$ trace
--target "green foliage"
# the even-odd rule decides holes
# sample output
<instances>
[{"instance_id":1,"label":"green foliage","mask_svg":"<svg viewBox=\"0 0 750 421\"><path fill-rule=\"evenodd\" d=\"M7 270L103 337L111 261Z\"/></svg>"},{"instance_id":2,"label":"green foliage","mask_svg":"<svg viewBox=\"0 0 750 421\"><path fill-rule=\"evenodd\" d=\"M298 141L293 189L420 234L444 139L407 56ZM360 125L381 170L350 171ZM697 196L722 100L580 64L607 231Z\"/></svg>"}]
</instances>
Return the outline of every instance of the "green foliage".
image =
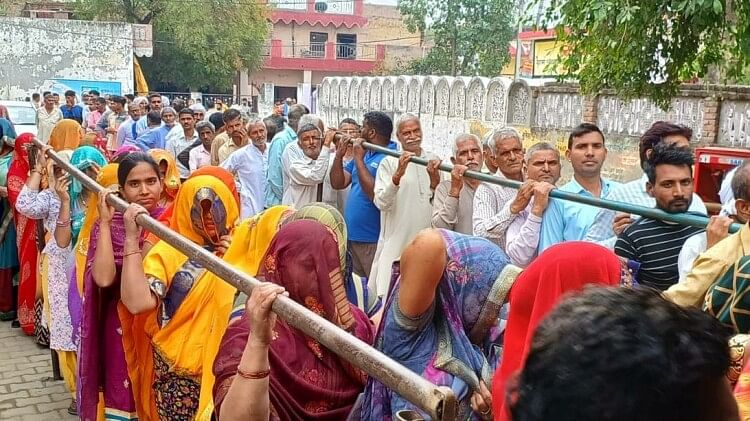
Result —
<instances>
[{"instance_id":1,"label":"green foliage","mask_svg":"<svg viewBox=\"0 0 750 421\"><path fill-rule=\"evenodd\" d=\"M262 64L269 27L266 19L267 9L263 3L250 0L76 0L77 15L84 19L113 20L124 20L131 23L152 23L154 38L154 57L140 59L146 78L150 85L163 85L172 86L176 89L198 89L210 86L214 90L227 90L232 87L236 70L244 69L255 70Z\"/></svg>"},{"instance_id":2,"label":"green foliage","mask_svg":"<svg viewBox=\"0 0 750 421\"><path fill-rule=\"evenodd\" d=\"M542 27L555 26L558 39L567 45L569 54L560 60L566 72L563 78L578 78L584 92L592 94L611 87L622 97L629 98L645 96L666 108L677 93L681 83L702 79L711 82L733 82L741 80L750 63L750 2L742 0L551 0ZM536 6L544 0L535 0Z\"/></svg>"},{"instance_id":3,"label":"green foliage","mask_svg":"<svg viewBox=\"0 0 750 421\"><path fill-rule=\"evenodd\" d=\"M409 30L413 32L429 33L434 44L429 52L424 58L414 61L409 68L412 72L422 74L466 75L479 75L491 77L499 75L502 68L509 59L509 41L515 37L516 12L513 0L399 0L399 7Z\"/></svg>"}]
</instances>

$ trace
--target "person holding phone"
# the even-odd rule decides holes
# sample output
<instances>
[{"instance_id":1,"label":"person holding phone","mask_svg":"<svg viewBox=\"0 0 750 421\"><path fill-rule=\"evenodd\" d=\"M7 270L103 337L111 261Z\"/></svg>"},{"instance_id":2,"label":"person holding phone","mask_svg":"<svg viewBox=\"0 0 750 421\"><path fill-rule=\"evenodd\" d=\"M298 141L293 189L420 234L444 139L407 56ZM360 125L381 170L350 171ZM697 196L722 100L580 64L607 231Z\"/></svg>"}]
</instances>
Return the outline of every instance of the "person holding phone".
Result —
<instances>
[{"instance_id":1,"label":"person holding phone","mask_svg":"<svg viewBox=\"0 0 750 421\"><path fill-rule=\"evenodd\" d=\"M73 342L71 317L68 307L68 290L67 263L71 250L70 244L61 247L58 243L62 229L70 229L69 191L70 176L64 173L62 169L53 162L45 159L46 150L51 149L48 145L45 149L37 150L37 155L30 175L16 200L16 210L29 219L42 220L47 231L52 234L41 254L39 263L44 303L44 320L49 327L50 337L50 348L56 352L59 358L61 371L72 400L68 413L76 414L75 394L76 390L76 346ZM59 157L67 161L71 159L72 151L66 150L57 153ZM39 189L46 169L49 186L45 189Z\"/></svg>"}]
</instances>

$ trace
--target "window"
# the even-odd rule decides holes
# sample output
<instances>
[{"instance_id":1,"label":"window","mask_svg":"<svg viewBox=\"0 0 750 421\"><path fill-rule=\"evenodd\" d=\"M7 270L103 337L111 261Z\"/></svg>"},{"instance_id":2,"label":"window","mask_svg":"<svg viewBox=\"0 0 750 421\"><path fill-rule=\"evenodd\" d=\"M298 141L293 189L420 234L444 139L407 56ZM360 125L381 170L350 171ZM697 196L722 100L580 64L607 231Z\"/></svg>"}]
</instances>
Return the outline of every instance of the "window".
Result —
<instances>
[{"instance_id":1,"label":"window","mask_svg":"<svg viewBox=\"0 0 750 421\"><path fill-rule=\"evenodd\" d=\"M328 40L328 33L314 32L310 32L310 43L308 56L313 57L325 57L325 45Z\"/></svg>"},{"instance_id":2,"label":"window","mask_svg":"<svg viewBox=\"0 0 750 421\"><path fill-rule=\"evenodd\" d=\"M356 59L357 53L357 38L356 34L337 34L336 55L337 59L349 59L353 60Z\"/></svg>"}]
</instances>

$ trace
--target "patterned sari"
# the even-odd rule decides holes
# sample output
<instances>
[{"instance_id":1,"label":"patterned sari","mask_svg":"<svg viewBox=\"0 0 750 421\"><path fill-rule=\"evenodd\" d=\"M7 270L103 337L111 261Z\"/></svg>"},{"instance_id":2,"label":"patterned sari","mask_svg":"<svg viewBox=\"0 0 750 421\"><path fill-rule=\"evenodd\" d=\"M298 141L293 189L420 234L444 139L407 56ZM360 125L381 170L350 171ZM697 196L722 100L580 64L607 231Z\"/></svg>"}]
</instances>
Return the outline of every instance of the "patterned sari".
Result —
<instances>
[{"instance_id":1,"label":"patterned sari","mask_svg":"<svg viewBox=\"0 0 750 421\"><path fill-rule=\"evenodd\" d=\"M22 331L27 335L35 335L35 305L37 289L38 263L39 248L37 242L37 221L27 217L17 211L16 206L17 199L28 178L30 170L27 147L32 144L33 135L28 133L17 136L14 148L14 157L8 171L7 183L8 191L8 199L13 211L14 219L17 232L17 243L20 268L20 276L18 288L17 315Z\"/></svg>"},{"instance_id":2,"label":"patterned sari","mask_svg":"<svg viewBox=\"0 0 750 421\"><path fill-rule=\"evenodd\" d=\"M303 333L279 319L275 328L275 338L269 349L271 420L345 420L366 382L366 375ZM328 227L314 221L306 220L288 223L276 234L264 258L259 277L285 287L290 298L371 345L373 337L373 326L365 314L347 301L340 264L336 234ZM214 390L217 417L236 372L244 349L251 333L247 314L243 314L241 318L232 322L226 332L214 364L214 371L217 380Z\"/></svg>"},{"instance_id":3,"label":"patterned sari","mask_svg":"<svg viewBox=\"0 0 750 421\"><path fill-rule=\"evenodd\" d=\"M172 420L193 419L199 414L210 413L212 408L212 391L214 380L211 368L221 339L229 320L236 289L208 271L197 262L188 258L165 242L159 241L144 259L144 271L153 293L159 300L155 310L128 319L127 312L121 306L121 318L123 322L123 341L139 417L143 421L166 419ZM193 242L209 250L213 250L220 237L231 232L239 215L239 208L228 187L215 177L199 176L185 182L176 197L170 227ZM210 210L217 232L212 234L206 231L201 202L210 201Z\"/></svg>"},{"instance_id":4,"label":"patterned sari","mask_svg":"<svg viewBox=\"0 0 750 421\"><path fill-rule=\"evenodd\" d=\"M19 264L18 260L17 239L15 224L13 221L13 211L7 198L0 199L0 320L7 321L15 319L17 315L15 301L14 279L18 271ZM0 156L0 186L7 187L7 175L13 155L12 148L6 145L13 140L9 140L2 148L8 152Z\"/></svg>"},{"instance_id":5,"label":"patterned sari","mask_svg":"<svg viewBox=\"0 0 750 421\"><path fill-rule=\"evenodd\" d=\"M586 242L567 242L550 247L525 269L512 288L509 301L510 311L506 329L502 363L492 382L493 412L496 419L508 420L507 405L505 405L506 385L511 377L522 368L530 347L534 331L541 321L567 293L581 290L587 285L616 286L632 286L633 282L625 262L617 257L613 252L601 246Z\"/></svg>"},{"instance_id":6,"label":"patterned sari","mask_svg":"<svg viewBox=\"0 0 750 421\"><path fill-rule=\"evenodd\" d=\"M436 385L450 387L457 397L459 420L478 419L469 406L472 392L479 389L481 379L490 386L492 375L499 361L502 342L502 324L500 313L508 291L521 270L510 264L509 260L499 247L485 239L439 229L446 247L447 263L437 289L433 307L417 318L410 318L401 313L398 303L398 293L400 285L400 265L394 264L390 292L379 329L375 347L398 362ZM391 420L400 410L414 410L429 420L426 414L375 379L370 378L356 413L364 420Z\"/></svg>"}]
</instances>

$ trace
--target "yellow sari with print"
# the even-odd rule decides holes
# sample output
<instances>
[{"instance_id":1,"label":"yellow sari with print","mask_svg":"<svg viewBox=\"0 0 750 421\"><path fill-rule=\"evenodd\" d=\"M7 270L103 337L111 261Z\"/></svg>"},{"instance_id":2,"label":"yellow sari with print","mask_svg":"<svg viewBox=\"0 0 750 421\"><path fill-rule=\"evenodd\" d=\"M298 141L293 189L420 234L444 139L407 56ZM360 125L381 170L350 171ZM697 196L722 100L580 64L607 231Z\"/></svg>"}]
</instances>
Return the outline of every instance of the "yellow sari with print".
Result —
<instances>
[{"instance_id":1,"label":"yellow sari with print","mask_svg":"<svg viewBox=\"0 0 750 421\"><path fill-rule=\"evenodd\" d=\"M120 305L120 312L123 328L123 340L139 418L143 421L166 419L199 419L198 414L210 413L212 409L212 389L214 380L211 368L221 339L229 320L236 289L200 266L165 242L159 241L144 259L144 271L152 290L159 300L157 308L148 313L132 316ZM215 177L200 176L187 180L175 198L174 209L170 225L177 232L197 244L211 250L221 236L231 232L239 216L239 209L229 189ZM206 230L201 205L210 201L210 212L216 230Z\"/></svg>"}]
</instances>

